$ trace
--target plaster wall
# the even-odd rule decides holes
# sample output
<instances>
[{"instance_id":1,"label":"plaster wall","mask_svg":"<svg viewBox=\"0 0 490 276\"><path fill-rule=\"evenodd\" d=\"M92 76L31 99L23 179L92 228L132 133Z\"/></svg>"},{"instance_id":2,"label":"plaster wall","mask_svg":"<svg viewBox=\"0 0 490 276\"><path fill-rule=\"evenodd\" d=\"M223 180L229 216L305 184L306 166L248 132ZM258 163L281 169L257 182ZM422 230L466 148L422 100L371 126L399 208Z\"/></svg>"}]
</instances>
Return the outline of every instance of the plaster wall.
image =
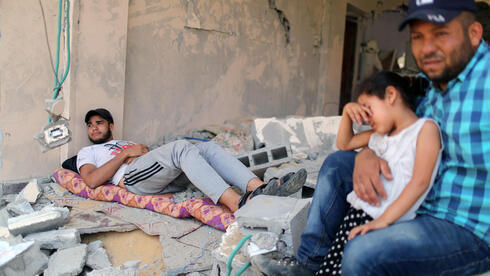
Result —
<instances>
[{"instance_id":1,"label":"plaster wall","mask_svg":"<svg viewBox=\"0 0 490 276\"><path fill-rule=\"evenodd\" d=\"M51 97L54 82L45 37L39 1L33 0L18 1L4 0L0 2L0 182L49 175L66 159L88 144L83 118L87 109L104 106L111 110L116 121L115 137L151 144L162 136L213 123L250 116L262 117L295 115L336 115L339 96L346 3L355 0L269 0L254 1L236 0L111 0L87 1L71 0L71 69L62 91L66 103L64 116L69 119L72 132L72 141L66 145L43 153L33 137L48 123L48 115L44 110L44 100ZM57 25L57 0L42 0L52 55L55 49ZM66 58L62 56L60 68L64 68Z\"/></svg>"},{"instance_id":2,"label":"plaster wall","mask_svg":"<svg viewBox=\"0 0 490 276\"><path fill-rule=\"evenodd\" d=\"M313 0L265 1L223 0L155 1L131 0L129 7L128 30L128 46L124 117L124 137L149 144L165 134L180 133L188 129L232 119L252 116L261 117L295 115L323 115L322 105L317 102L319 93L338 93L334 90L318 91L318 79L327 73L319 70L321 60L327 58L323 53L322 29L324 24L324 11L331 1ZM284 20L287 20L290 30L286 32ZM331 65L340 66L335 60ZM343 17L338 25L343 26ZM336 43L343 43L340 37ZM328 40L328 46L335 43Z\"/></svg>"},{"instance_id":3,"label":"plaster wall","mask_svg":"<svg viewBox=\"0 0 490 276\"><path fill-rule=\"evenodd\" d=\"M51 98L54 81L46 44L40 7L37 0L28 0L24 1L0 1L0 180L35 177L52 172L59 164L59 150L55 150L42 154L39 145L33 138L48 122L48 113L44 111L44 99ZM44 1L48 32L51 36L51 45L55 47L56 29L57 1Z\"/></svg>"},{"instance_id":4,"label":"plaster wall","mask_svg":"<svg viewBox=\"0 0 490 276\"><path fill-rule=\"evenodd\" d=\"M84 113L90 108L105 106L111 109L117 121L122 122L124 94L128 0L111 0L85 1L71 0L71 63L70 72L60 95L65 99L65 109L63 116L69 120L73 140L64 146L42 153L39 144L33 138L48 122L48 114L44 109L44 101L51 98L54 85L54 76L49 57L40 5L38 0L30 0L20 1L9 0L0 2L0 181L14 181L28 178L51 175L54 170L60 167L61 162L68 157L76 154L81 147L89 144L83 120ZM42 0L46 20L47 32L54 63L55 57L58 10L58 0ZM64 71L66 59L63 40L62 43L59 70ZM120 136L122 132L121 128L115 131Z\"/></svg>"}]
</instances>

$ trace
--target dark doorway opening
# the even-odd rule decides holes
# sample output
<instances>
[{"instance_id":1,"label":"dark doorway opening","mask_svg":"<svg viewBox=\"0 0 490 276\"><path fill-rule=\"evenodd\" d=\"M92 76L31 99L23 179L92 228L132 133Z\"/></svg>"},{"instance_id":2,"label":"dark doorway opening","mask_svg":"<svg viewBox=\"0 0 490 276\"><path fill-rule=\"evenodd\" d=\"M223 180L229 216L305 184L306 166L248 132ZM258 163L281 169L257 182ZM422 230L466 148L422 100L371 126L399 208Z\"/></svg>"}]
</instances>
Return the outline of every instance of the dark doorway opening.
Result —
<instances>
[{"instance_id":1,"label":"dark doorway opening","mask_svg":"<svg viewBox=\"0 0 490 276\"><path fill-rule=\"evenodd\" d=\"M351 16L347 16L346 19L344 38L343 59L342 64L341 87L340 93L339 108L338 114L341 115L343 108L345 104L351 101L353 85L354 76L355 72L356 50L357 30L358 28L357 17Z\"/></svg>"}]
</instances>

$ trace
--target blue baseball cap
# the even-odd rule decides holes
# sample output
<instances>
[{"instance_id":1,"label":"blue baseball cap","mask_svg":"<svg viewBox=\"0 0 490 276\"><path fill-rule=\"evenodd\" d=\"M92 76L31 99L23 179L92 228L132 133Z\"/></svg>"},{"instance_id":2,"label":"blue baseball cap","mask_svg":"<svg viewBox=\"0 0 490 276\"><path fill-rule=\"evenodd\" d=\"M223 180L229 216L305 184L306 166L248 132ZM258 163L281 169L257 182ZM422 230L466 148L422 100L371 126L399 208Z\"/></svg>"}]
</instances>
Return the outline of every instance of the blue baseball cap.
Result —
<instances>
[{"instance_id":1,"label":"blue baseball cap","mask_svg":"<svg viewBox=\"0 0 490 276\"><path fill-rule=\"evenodd\" d=\"M407 17L402 22L399 26L399 31L402 31L407 24L412 20L420 20L436 24L444 24L450 21L460 14L463 11L477 12L476 5L474 0L410 0L409 4Z\"/></svg>"}]
</instances>

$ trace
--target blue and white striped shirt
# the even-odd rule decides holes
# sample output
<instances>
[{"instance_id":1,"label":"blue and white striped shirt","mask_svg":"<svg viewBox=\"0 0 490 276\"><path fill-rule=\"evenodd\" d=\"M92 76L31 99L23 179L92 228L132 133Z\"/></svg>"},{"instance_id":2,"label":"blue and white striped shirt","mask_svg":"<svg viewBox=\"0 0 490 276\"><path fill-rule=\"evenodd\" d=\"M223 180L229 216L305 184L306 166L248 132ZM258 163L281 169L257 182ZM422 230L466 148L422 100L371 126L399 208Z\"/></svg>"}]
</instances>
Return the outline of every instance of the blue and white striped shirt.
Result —
<instances>
[{"instance_id":1,"label":"blue and white striped shirt","mask_svg":"<svg viewBox=\"0 0 490 276\"><path fill-rule=\"evenodd\" d=\"M440 125L444 147L440 168L432 189L418 212L450 221L469 230L490 244L490 81L490 54L488 44L482 40L475 54L466 67L457 77L449 82L446 91L439 90L432 82L426 94L418 106L417 113L420 117L431 117Z\"/></svg>"}]
</instances>

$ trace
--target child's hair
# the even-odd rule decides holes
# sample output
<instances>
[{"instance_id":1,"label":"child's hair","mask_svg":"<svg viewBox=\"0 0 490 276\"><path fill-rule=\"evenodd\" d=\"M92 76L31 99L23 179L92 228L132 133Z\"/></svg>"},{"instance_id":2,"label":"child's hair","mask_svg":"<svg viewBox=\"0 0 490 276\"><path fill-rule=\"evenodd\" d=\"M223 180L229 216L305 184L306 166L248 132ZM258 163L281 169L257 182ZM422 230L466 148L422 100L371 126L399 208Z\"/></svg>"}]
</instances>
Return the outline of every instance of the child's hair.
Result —
<instances>
[{"instance_id":1,"label":"child's hair","mask_svg":"<svg viewBox=\"0 0 490 276\"><path fill-rule=\"evenodd\" d=\"M387 86L392 86L396 88L399 92L401 96L404 103L413 110L415 109L415 97L420 94L420 84L415 85L411 85L411 80L407 78L401 76L393 72L383 71L376 73L370 77L361 82L357 89L356 98L362 95L369 95L376 96L381 99L384 99Z\"/></svg>"}]
</instances>

